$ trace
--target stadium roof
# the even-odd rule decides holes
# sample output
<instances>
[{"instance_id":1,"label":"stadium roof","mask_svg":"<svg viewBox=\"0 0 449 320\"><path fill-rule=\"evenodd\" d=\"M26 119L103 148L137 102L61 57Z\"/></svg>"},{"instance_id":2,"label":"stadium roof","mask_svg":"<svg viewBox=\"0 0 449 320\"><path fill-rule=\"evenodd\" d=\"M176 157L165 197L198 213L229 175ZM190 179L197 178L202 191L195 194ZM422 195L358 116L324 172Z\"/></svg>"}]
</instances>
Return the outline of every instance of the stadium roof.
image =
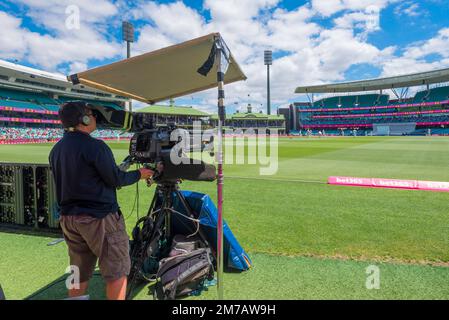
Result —
<instances>
[{"instance_id":1,"label":"stadium roof","mask_svg":"<svg viewBox=\"0 0 449 320\"><path fill-rule=\"evenodd\" d=\"M282 115L269 115L261 113L248 113L239 112L229 115L227 115L226 118L228 120L285 120L284 116ZM218 120L218 116L219 115L215 114L211 116L211 119L216 120Z\"/></svg>"},{"instance_id":2,"label":"stadium roof","mask_svg":"<svg viewBox=\"0 0 449 320\"><path fill-rule=\"evenodd\" d=\"M212 33L208 35L154 51L69 76L70 80L75 83L81 83L102 90L122 95L133 99L152 104L165 100L212 88L217 86L217 62L214 58L214 47L215 41L220 41L221 46L227 48L219 33ZM239 66L229 51L229 63L224 80L225 84L246 79ZM200 74L198 70L209 66L205 75Z\"/></svg>"},{"instance_id":3,"label":"stadium roof","mask_svg":"<svg viewBox=\"0 0 449 320\"><path fill-rule=\"evenodd\" d=\"M449 68L445 69L437 70L427 72L391 77L384 78L341 83L320 85L296 87L295 93L337 93L356 92L402 88L438 83L447 82L449 81Z\"/></svg>"},{"instance_id":4,"label":"stadium roof","mask_svg":"<svg viewBox=\"0 0 449 320\"><path fill-rule=\"evenodd\" d=\"M65 76L61 74L47 72L29 67L20 65L3 60L0 60L0 70L16 70L14 71L20 72L26 75L32 75L59 81L66 83L68 82Z\"/></svg>"},{"instance_id":5,"label":"stadium roof","mask_svg":"<svg viewBox=\"0 0 449 320\"><path fill-rule=\"evenodd\" d=\"M4 60L0 60L0 87L19 90L45 92L49 92L61 95L85 99L90 99L106 101L116 101L123 102L128 100L123 97L112 94L93 88L88 88L83 85L75 85L68 81L66 77L57 73L52 73L29 67L10 62Z\"/></svg>"},{"instance_id":6,"label":"stadium roof","mask_svg":"<svg viewBox=\"0 0 449 320\"><path fill-rule=\"evenodd\" d=\"M154 105L153 105L134 111L141 112L145 112L157 114L171 115L194 116L201 116L208 117L211 115L191 107L168 106Z\"/></svg>"}]
</instances>

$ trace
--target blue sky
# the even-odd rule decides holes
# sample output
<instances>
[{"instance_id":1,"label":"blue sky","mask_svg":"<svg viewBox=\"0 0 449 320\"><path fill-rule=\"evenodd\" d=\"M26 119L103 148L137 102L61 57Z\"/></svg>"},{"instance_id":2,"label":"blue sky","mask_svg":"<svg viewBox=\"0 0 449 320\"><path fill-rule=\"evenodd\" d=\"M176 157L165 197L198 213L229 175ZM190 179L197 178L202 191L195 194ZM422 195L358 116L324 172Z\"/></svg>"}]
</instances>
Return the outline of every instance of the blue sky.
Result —
<instances>
[{"instance_id":1,"label":"blue sky","mask_svg":"<svg viewBox=\"0 0 449 320\"><path fill-rule=\"evenodd\" d=\"M266 98L266 71L263 65L263 50L273 49L274 59L272 70L272 104L276 107L306 98L293 93L296 86L372 78L432 70L449 66L449 0L317 0L305 1L283 0L191 0L187 1L71 0L3 0L0 4L0 58L48 71L69 74L122 59L125 53L120 31L121 19L129 19L136 26L136 41L133 45L133 55L140 54L216 31L221 33L248 78L246 82L232 84L226 87L228 110L244 109L249 102L257 109L264 109ZM211 90L175 100L177 104L193 105L212 112L215 108L216 92Z\"/></svg>"}]
</instances>

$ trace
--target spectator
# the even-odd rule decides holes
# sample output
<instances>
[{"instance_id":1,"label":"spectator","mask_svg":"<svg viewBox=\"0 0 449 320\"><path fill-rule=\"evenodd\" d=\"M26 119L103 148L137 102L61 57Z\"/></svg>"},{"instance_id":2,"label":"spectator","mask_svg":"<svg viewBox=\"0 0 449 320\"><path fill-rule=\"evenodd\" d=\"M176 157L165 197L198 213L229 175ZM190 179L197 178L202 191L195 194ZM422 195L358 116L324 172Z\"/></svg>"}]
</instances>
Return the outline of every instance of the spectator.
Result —
<instances>
[{"instance_id":1,"label":"spectator","mask_svg":"<svg viewBox=\"0 0 449 320\"><path fill-rule=\"evenodd\" d=\"M51 140L58 139L62 138L63 130L59 128L41 128L19 127L0 127L0 139L5 140L29 139L46 140ZM132 133L125 133L119 130L101 129L103 130L98 130L92 135L96 138L105 139L119 138L124 139L132 137Z\"/></svg>"}]
</instances>

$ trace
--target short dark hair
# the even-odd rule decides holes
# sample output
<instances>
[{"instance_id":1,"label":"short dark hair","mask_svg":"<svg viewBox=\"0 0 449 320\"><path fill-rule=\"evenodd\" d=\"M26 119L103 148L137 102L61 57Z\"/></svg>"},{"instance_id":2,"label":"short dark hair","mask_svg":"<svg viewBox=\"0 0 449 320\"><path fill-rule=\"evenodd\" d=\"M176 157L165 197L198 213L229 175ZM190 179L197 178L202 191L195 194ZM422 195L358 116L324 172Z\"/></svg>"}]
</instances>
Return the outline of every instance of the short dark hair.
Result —
<instances>
[{"instance_id":1,"label":"short dark hair","mask_svg":"<svg viewBox=\"0 0 449 320\"><path fill-rule=\"evenodd\" d=\"M58 114L64 128L68 129L69 128L74 128L82 122L82 117L87 114L89 108L87 103L82 101L70 101L63 104L60 108Z\"/></svg>"}]
</instances>

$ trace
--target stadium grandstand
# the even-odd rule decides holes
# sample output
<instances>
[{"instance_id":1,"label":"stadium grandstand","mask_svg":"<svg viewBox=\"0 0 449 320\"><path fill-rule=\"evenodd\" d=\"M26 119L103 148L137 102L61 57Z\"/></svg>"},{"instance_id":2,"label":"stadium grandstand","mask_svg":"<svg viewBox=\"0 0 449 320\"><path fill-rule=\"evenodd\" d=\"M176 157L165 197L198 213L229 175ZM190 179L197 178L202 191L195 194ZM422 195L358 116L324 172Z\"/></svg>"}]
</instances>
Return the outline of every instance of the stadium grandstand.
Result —
<instances>
[{"instance_id":1,"label":"stadium grandstand","mask_svg":"<svg viewBox=\"0 0 449 320\"><path fill-rule=\"evenodd\" d=\"M449 69L443 69L434 71L387 78L333 84L298 87L294 92L307 95L309 102L300 102L292 104L288 109L278 111L287 115L287 126L290 133L303 134L352 135L449 135L449 129L449 77ZM326 94L335 96L328 96L314 101L314 94ZM410 87L419 87L414 95L408 96ZM391 90L393 97L384 92Z\"/></svg>"},{"instance_id":2,"label":"stadium grandstand","mask_svg":"<svg viewBox=\"0 0 449 320\"><path fill-rule=\"evenodd\" d=\"M0 60L0 143L16 143L53 141L59 139L63 133L58 117L59 106L66 101L77 100L100 104L116 109L123 109L127 100L126 98L107 93L80 85L74 85L67 81L65 76L51 73ZM119 137L120 132L102 129L95 132L94 136L106 139L114 139Z\"/></svg>"},{"instance_id":3,"label":"stadium grandstand","mask_svg":"<svg viewBox=\"0 0 449 320\"><path fill-rule=\"evenodd\" d=\"M187 128L187 129L192 127L194 121L198 121L205 125L209 125L209 120L210 114L193 108L189 106L175 106L172 100L169 106L154 105L143 108L138 110L140 112L145 112L151 114L152 116L153 123L160 124L172 123L176 123L180 127Z\"/></svg>"},{"instance_id":4,"label":"stadium grandstand","mask_svg":"<svg viewBox=\"0 0 449 320\"><path fill-rule=\"evenodd\" d=\"M239 129L243 130L252 129L257 133L272 133L275 129L278 134L285 134L286 130L286 127L284 115L281 114L277 115L271 115L263 114L262 112L256 113L252 111L252 107L249 103L246 112L240 112L238 111L235 113L227 116L223 126L224 130L235 130ZM218 122L218 115L216 114L210 117L211 126L216 127Z\"/></svg>"},{"instance_id":5,"label":"stadium grandstand","mask_svg":"<svg viewBox=\"0 0 449 320\"><path fill-rule=\"evenodd\" d=\"M75 85L68 81L65 76L51 73L0 60L0 144L25 143L34 143L55 141L62 137L63 132L58 117L58 111L61 104L71 100L80 100L102 105L116 109L124 109L127 102L127 98L85 86L81 84ZM153 115L153 123L158 124L176 123L180 127L188 128L192 127L194 121L200 121L204 127L216 127L218 121L217 116L186 106L175 106L172 99L169 106L159 105L154 105L135 110L141 112L147 112ZM285 121L283 115L267 115L260 113L253 113L249 104L248 111L227 116L225 129L244 129L253 128L257 131L269 129L277 129L280 134L285 133ZM116 139L129 138L132 134L119 131L100 128L94 132L93 136L104 139Z\"/></svg>"},{"instance_id":6,"label":"stadium grandstand","mask_svg":"<svg viewBox=\"0 0 449 320\"><path fill-rule=\"evenodd\" d=\"M65 76L51 73L0 60L0 144L11 143L45 142L58 140L63 134L58 116L59 106L66 101L79 100L99 104L116 109L124 109L128 98L108 93L82 85L74 85L66 80ZM209 124L209 114L190 107L182 107L174 106L172 100L170 106L149 106L137 111L142 112L147 112L154 115L154 124L175 123L183 127L189 127L196 120ZM112 139L129 138L132 134L119 131L100 128L92 134L96 137L106 139Z\"/></svg>"}]
</instances>

